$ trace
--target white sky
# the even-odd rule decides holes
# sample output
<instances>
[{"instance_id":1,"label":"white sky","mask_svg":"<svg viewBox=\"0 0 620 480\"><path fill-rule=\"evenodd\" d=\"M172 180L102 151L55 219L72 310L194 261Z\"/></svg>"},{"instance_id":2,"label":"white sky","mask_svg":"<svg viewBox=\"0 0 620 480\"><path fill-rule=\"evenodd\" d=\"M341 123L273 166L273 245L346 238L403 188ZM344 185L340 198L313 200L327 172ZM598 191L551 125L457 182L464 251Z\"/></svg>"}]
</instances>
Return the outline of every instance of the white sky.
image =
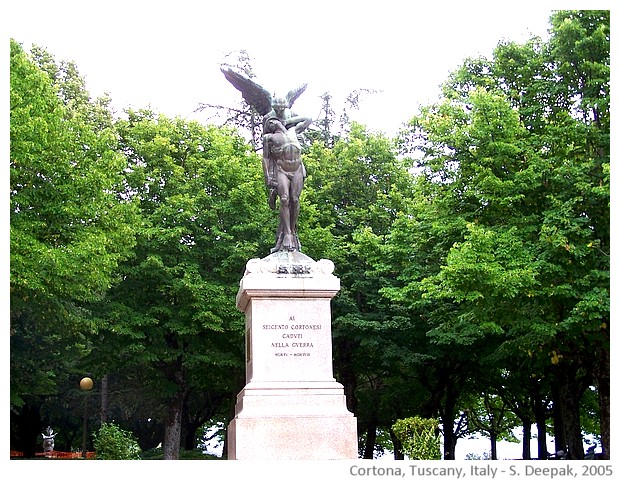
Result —
<instances>
[{"instance_id":1,"label":"white sky","mask_svg":"<svg viewBox=\"0 0 620 480\"><path fill-rule=\"evenodd\" d=\"M283 94L306 82L309 86L294 106L298 113L317 118L321 107L320 95L329 91L335 101L341 101L354 89L374 89L382 92L364 98L359 112L352 112L352 118L391 135L417 112L418 105L431 103L439 95L439 85L469 56L489 55L500 40L507 39L523 42L532 35L546 36L552 8L571 8L571 1L469 2L443 1L422 2L385 0L378 2L323 0L303 2L217 1L125 1L88 2L80 0L39 1L21 0L8 7L4 31L27 48L33 43L44 47L58 60L74 60L93 97L109 91L117 111L148 106L167 115L207 120L207 113L192 113L201 102L236 106L242 95L220 74L219 65L230 51L245 49L250 54L257 82L272 92ZM610 2L600 1L600 8L609 8ZM593 8L597 2L589 1L586 8Z\"/></svg>"}]
</instances>

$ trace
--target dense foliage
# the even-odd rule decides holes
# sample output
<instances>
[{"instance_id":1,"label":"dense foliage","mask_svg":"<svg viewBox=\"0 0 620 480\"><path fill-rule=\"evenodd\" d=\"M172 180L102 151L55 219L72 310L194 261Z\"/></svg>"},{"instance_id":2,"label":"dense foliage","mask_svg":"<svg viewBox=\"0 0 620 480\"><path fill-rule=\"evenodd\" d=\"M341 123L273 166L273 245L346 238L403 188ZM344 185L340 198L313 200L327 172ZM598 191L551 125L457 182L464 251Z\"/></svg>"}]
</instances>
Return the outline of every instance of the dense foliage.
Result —
<instances>
[{"instance_id":1,"label":"dense foliage","mask_svg":"<svg viewBox=\"0 0 620 480\"><path fill-rule=\"evenodd\" d=\"M595 435L609 457L610 248L609 11L559 11L552 15L549 41L534 38L523 44L500 42L491 58L470 58L448 76L439 101L421 108L394 139L352 123L330 136L328 108L319 131L305 138L304 159L308 175L303 193L299 232L304 254L333 260L343 288L333 300L334 371L358 420L360 455L367 459L388 448L400 459L411 446L393 425L406 418L439 419L445 459L453 459L457 439L477 432L490 438L493 459L497 440L512 438L512 428L524 428L524 458L529 458L534 425L538 433L538 458L547 458L547 434L573 458L583 458L583 433ZM246 260L268 255L277 221L267 204L259 156L237 131L137 110L114 119L106 98L91 99L73 63L57 62L40 47L28 54L11 41L11 448L33 456L43 427L54 426L57 450L76 448L81 441L81 407L101 400L101 408L87 410L92 431L111 421L134 435L142 451L152 451L161 443L163 459L179 458L179 451L193 451L205 436L221 436L244 381L243 318L234 301ZM96 380L90 395L78 391L79 378L87 374ZM428 445L439 439L433 430Z\"/></svg>"}]
</instances>

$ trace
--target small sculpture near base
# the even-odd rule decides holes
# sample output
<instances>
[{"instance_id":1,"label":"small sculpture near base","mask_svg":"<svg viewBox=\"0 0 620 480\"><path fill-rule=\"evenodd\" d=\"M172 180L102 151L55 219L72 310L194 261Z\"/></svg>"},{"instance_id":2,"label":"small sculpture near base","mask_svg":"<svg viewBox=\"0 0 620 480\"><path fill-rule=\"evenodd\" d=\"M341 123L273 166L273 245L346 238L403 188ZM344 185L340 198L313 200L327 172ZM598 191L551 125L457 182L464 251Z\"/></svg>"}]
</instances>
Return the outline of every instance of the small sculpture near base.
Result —
<instances>
[{"instance_id":1,"label":"small sculpture near base","mask_svg":"<svg viewBox=\"0 0 620 480\"><path fill-rule=\"evenodd\" d=\"M54 433L50 426L48 426L45 432L46 433L42 433L43 441L43 448L44 452L50 452L54 451L54 437L55 437L57 433Z\"/></svg>"}]
</instances>

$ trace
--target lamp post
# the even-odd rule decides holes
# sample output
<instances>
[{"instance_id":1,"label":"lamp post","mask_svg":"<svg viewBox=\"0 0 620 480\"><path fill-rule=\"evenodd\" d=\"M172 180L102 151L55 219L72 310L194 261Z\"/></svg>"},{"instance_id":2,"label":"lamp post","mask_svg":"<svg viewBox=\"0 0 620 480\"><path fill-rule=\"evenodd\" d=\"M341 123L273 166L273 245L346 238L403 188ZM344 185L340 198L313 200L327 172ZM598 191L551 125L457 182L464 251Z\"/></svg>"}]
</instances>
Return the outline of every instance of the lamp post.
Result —
<instances>
[{"instance_id":1,"label":"lamp post","mask_svg":"<svg viewBox=\"0 0 620 480\"><path fill-rule=\"evenodd\" d=\"M87 453L86 445L87 441L87 429L88 399L90 390L92 390L93 386L93 380L88 377L83 377L80 382L80 389L87 392L84 401L84 408L83 427L82 450L82 457L86 459Z\"/></svg>"}]
</instances>

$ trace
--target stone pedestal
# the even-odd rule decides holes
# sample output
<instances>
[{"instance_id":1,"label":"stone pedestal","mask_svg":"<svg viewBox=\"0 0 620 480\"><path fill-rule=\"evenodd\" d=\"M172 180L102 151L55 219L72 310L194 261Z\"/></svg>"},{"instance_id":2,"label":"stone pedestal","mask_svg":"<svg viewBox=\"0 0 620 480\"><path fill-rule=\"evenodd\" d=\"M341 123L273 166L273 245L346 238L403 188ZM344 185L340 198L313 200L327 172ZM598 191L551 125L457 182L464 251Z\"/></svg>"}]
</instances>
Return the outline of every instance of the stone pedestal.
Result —
<instances>
[{"instance_id":1,"label":"stone pedestal","mask_svg":"<svg viewBox=\"0 0 620 480\"><path fill-rule=\"evenodd\" d=\"M237 307L246 315L246 387L238 394L235 415L228 428L228 459L269 460L283 459L296 460L358 459L356 418L347 410L343 386L333 378L330 299L341 289L339 279L333 275L334 265L330 260L315 261L300 252L277 252L263 259L249 260L237 297Z\"/></svg>"}]
</instances>

